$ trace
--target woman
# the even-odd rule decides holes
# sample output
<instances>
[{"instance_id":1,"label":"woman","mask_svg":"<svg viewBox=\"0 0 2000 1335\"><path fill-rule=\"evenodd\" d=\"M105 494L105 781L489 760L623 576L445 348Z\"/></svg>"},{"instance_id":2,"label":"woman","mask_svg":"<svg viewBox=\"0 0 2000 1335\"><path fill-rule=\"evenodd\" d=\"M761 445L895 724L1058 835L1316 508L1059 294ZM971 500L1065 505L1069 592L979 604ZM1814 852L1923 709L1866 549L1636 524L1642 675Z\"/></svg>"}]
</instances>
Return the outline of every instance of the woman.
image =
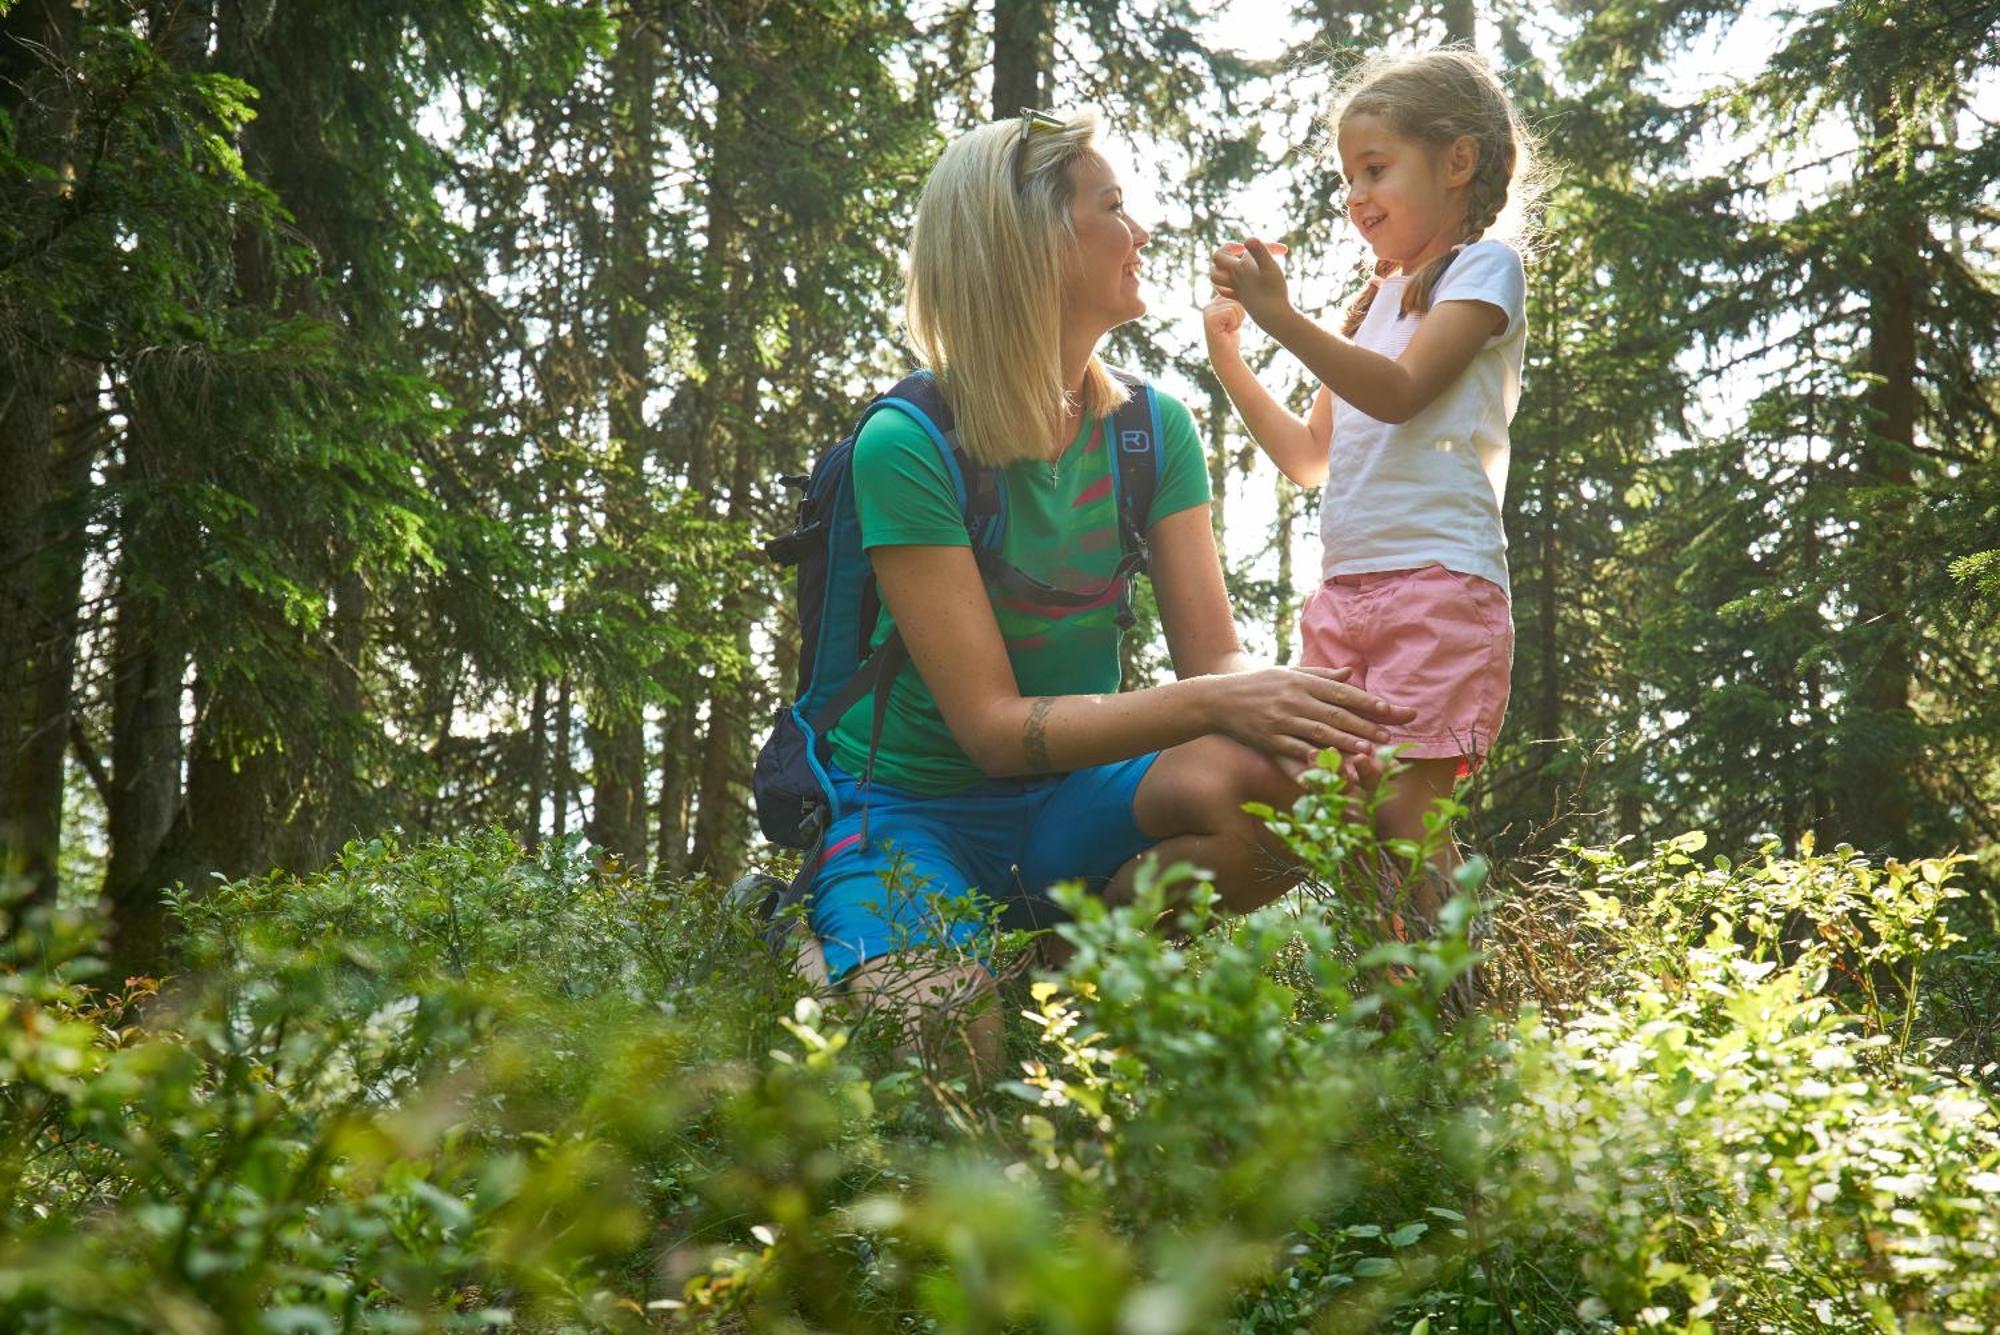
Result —
<instances>
[{"instance_id":1,"label":"woman","mask_svg":"<svg viewBox=\"0 0 2000 1335\"><path fill-rule=\"evenodd\" d=\"M899 629L910 659L896 679L869 766L874 710L864 697L830 731L841 817L825 834L808 913L828 977L855 992L937 1016L991 993L991 977L979 964L899 960L906 948L967 941L978 924L940 922L937 906L974 888L993 898L1037 894L1054 881L1077 877L1122 894L1143 858L1210 867L1225 905L1242 910L1270 901L1296 879L1260 824L1240 810L1245 801L1290 802L1296 774L1324 747L1365 755L1406 712L1345 685L1341 670L1260 666L1241 651L1212 538L1205 458L1186 409L1159 395L1163 456L1147 527L1154 587L1177 681L1121 695L1116 597L1083 607L1049 606L987 590L947 470L922 428L899 412L876 412L856 440L852 462L856 507L884 609L875 641ZM1031 114L966 133L943 152L926 185L911 242L907 326L952 411L964 452L999 475L1009 515L1000 555L1011 565L1067 590L1104 584L1121 555L1103 423L1128 393L1095 356L1106 333L1146 312L1139 276L1147 230L1127 213L1114 169L1093 147L1095 121ZM984 1006L965 1012L975 1067L991 1071L999 1059L999 1017Z\"/></svg>"}]
</instances>

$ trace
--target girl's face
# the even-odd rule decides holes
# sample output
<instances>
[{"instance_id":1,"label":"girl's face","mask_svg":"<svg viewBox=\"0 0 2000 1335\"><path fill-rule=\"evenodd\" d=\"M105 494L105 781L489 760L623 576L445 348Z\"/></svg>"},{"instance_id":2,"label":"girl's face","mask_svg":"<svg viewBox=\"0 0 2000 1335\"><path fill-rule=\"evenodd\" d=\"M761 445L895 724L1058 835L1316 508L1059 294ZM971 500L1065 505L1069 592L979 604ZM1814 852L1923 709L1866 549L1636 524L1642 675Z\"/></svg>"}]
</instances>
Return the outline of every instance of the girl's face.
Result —
<instances>
[{"instance_id":1,"label":"girl's face","mask_svg":"<svg viewBox=\"0 0 2000 1335\"><path fill-rule=\"evenodd\" d=\"M1380 260L1394 261L1405 272L1411 272L1463 240L1464 189L1476 164L1476 148L1468 137L1439 148L1395 133L1380 116L1361 112L1342 119L1336 140L1342 171L1348 183L1347 213Z\"/></svg>"},{"instance_id":2,"label":"girl's face","mask_svg":"<svg viewBox=\"0 0 2000 1335\"><path fill-rule=\"evenodd\" d=\"M1094 154L1079 158L1068 167L1074 192L1071 219L1077 246L1062 296L1065 323L1094 326L1094 337L1146 313L1147 305L1140 292L1140 252L1150 239L1149 231L1124 211L1124 193L1110 164Z\"/></svg>"}]
</instances>

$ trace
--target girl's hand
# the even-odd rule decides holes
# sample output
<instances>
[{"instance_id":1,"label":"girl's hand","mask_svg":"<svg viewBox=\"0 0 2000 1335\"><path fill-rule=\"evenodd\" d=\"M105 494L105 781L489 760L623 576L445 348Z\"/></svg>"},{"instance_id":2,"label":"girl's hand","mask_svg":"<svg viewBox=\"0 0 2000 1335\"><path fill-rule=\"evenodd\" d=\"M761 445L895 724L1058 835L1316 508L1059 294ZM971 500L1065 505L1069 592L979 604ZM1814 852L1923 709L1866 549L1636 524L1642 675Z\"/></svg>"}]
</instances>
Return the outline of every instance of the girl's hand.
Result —
<instances>
[{"instance_id":1,"label":"girl's hand","mask_svg":"<svg viewBox=\"0 0 2000 1335\"><path fill-rule=\"evenodd\" d=\"M1261 326L1290 308L1285 275L1277 259L1288 250L1282 243L1267 244L1253 237L1242 243L1226 243L1213 253L1211 279L1219 294L1237 300Z\"/></svg>"},{"instance_id":2,"label":"girl's hand","mask_svg":"<svg viewBox=\"0 0 2000 1335\"><path fill-rule=\"evenodd\" d=\"M1211 361L1222 355L1239 355L1240 332L1246 317L1244 307L1234 299L1217 294L1202 309L1204 332Z\"/></svg>"},{"instance_id":3,"label":"girl's hand","mask_svg":"<svg viewBox=\"0 0 2000 1335\"><path fill-rule=\"evenodd\" d=\"M1387 742L1389 734L1383 724L1414 720L1416 710L1393 706L1347 684L1348 669L1313 667L1275 667L1219 675L1212 680L1215 730L1274 757L1295 773L1311 765L1322 750L1333 748L1347 757L1372 757L1375 748Z\"/></svg>"}]
</instances>

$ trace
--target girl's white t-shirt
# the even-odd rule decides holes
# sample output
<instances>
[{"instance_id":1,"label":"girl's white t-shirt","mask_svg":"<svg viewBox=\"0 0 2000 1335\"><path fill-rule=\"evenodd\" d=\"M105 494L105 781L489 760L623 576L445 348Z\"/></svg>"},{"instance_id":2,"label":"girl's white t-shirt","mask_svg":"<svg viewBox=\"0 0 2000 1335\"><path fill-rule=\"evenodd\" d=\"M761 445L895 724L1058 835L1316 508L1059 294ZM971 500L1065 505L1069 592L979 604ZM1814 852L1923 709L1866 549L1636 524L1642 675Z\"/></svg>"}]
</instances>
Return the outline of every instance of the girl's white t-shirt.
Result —
<instances>
[{"instance_id":1,"label":"girl's white t-shirt","mask_svg":"<svg viewBox=\"0 0 2000 1335\"><path fill-rule=\"evenodd\" d=\"M1401 425L1382 422L1337 399L1327 476L1321 497L1322 578L1423 567L1434 562L1460 573L1481 577L1509 588L1501 510L1509 463L1509 426L1518 402L1525 336L1525 274L1520 255L1503 241L1481 240L1462 249L1434 290L1433 306L1458 299L1490 303L1506 315L1507 327L1485 343L1461 376L1415 417ZM1405 277L1386 278L1355 336L1355 343L1394 360L1402 355L1423 317L1401 313Z\"/></svg>"}]
</instances>

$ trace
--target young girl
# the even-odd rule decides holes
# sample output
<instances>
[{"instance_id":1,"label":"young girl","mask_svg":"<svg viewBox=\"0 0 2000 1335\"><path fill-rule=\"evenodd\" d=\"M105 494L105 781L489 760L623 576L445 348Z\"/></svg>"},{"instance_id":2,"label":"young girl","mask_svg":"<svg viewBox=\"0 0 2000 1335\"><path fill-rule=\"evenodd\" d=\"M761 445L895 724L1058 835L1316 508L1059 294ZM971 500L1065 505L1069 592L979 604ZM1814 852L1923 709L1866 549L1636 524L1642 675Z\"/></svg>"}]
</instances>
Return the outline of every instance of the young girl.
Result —
<instances>
[{"instance_id":1,"label":"young girl","mask_svg":"<svg viewBox=\"0 0 2000 1335\"><path fill-rule=\"evenodd\" d=\"M1501 507L1525 338L1523 264L1514 248L1488 236L1526 163L1530 145L1499 83L1484 62L1468 52L1443 50L1375 65L1364 72L1332 117L1351 220L1375 253L1375 277L1353 302L1337 335L1292 308L1274 247L1253 238L1215 252L1212 277L1219 296L1204 311L1209 354L1217 374L1260 446L1299 485L1321 484L1322 580L1302 612L1303 665L1352 668L1352 682L1418 710L1415 721L1391 730L1406 765L1376 810L1379 837L1422 839L1424 813L1486 754L1506 710L1513 642ZM1309 417L1302 421L1261 386L1240 355L1237 341L1246 312L1322 382ZM1448 885L1409 885L1411 906L1433 922ZM1448 840L1431 865L1447 876L1459 860Z\"/></svg>"}]
</instances>

